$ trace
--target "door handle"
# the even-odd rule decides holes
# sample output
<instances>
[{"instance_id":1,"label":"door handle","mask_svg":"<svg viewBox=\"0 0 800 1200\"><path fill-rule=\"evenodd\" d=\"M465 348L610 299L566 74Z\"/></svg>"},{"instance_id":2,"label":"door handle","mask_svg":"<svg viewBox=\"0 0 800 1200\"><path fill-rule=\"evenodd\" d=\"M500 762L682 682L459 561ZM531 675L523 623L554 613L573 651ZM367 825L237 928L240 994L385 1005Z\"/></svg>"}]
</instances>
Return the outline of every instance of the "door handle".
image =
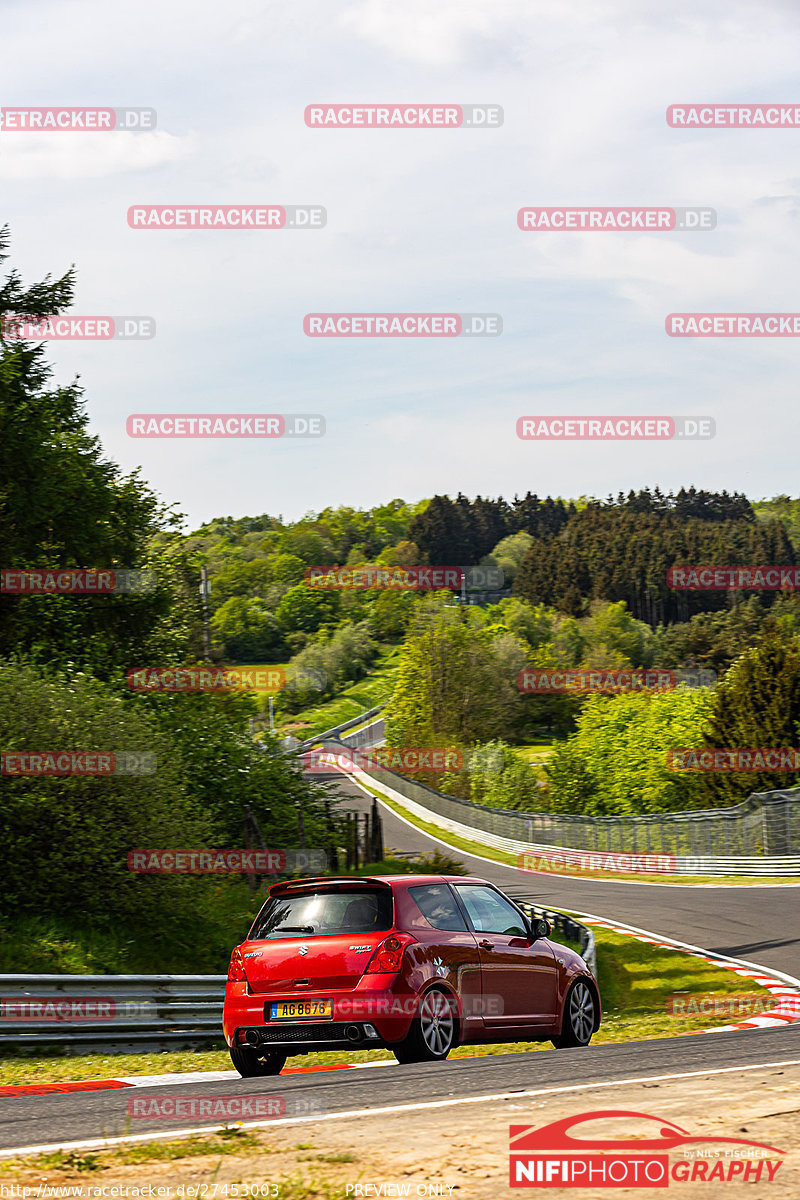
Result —
<instances>
[{"instance_id":1,"label":"door handle","mask_svg":"<svg viewBox=\"0 0 800 1200\"><path fill-rule=\"evenodd\" d=\"M483 940L478 943L480 948L487 950L493 949L493 943L487 940Z\"/></svg>"}]
</instances>

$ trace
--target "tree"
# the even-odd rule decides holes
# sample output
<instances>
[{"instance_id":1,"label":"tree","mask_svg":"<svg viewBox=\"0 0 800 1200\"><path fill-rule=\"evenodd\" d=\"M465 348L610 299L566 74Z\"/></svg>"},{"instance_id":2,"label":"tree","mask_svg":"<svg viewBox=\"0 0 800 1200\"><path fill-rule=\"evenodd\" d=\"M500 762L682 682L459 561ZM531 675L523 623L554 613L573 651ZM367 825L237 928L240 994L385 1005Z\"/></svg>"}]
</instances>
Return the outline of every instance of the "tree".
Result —
<instances>
[{"instance_id":1,"label":"tree","mask_svg":"<svg viewBox=\"0 0 800 1200\"><path fill-rule=\"evenodd\" d=\"M127 869L127 853L134 848L209 846L214 826L191 793L174 744L144 707L128 702L109 687L80 672L67 676L47 676L44 671L18 662L0 663L0 741L5 751L146 752L153 756L154 773L123 775L3 775L3 804L0 808L0 841L4 882L0 898L0 916L17 919L27 915L50 918L79 913L91 924L138 923L154 938L184 935L175 928L199 918L181 881L171 878L155 892Z\"/></svg>"},{"instance_id":2,"label":"tree","mask_svg":"<svg viewBox=\"0 0 800 1200\"><path fill-rule=\"evenodd\" d=\"M525 531L521 531L503 538L482 561L482 565L495 565L503 572L504 578L503 587L509 586L513 581L519 569L520 565L534 541L533 537Z\"/></svg>"},{"instance_id":3,"label":"tree","mask_svg":"<svg viewBox=\"0 0 800 1200\"><path fill-rule=\"evenodd\" d=\"M327 591L309 587L304 582L289 589L280 602L275 614L279 625L285 632L295 632L316 633L326 622L334 620L340 606L340 600L336 591Z\"/></svg>"},{"instance_id":4,"label":"tree","mask_svg":"<svg viewBox=\"0 0 800 1200\"><path fill-rule=\"evenodd\" d=\"M170 536L180 523L179 515L164 507L136 472L126 475L103 455L98 439L89 433L82 391L76 383L54 388L44 347L18 339L5 326L0 331L0 561L4 568L156 569L156 588L139 595L0 595L0 656L19 651L42 662L80 664L107 678L169 643L169 627L185 643L199 627L199 570L192 554L177 547ZM33 319L59 315L73 302L74 272L24 288L13 270L0 286L0 313ZM0 230L0 265L8 260L8 232ZM183 623L178 631L174 625L178 611Z\"/></svg>"},{"instance_id":5,"label":"tree","mask_svg":"<svg viewBox=\"0 0 800 1200\"><path fill-rule=\"evenodd\" d=\"M749 649L734 664L716 688L704 743L708 747L751 749L797 747L800 719L800 652L795 644L787 644L773 634L758 645ZM702 776L710 803L721 806L736 804L751 793L793 786L799 780L796 773L764 773L713 773Z\"/></svg>"},{"instance_id":6,"label":"tree","mask_svg":"<svg viewBox=\"0 0 800 1200\"><path fill-rule=\"evenodd\" d=\"M592 695L586 698L577 721L577 731L564 742L557 743L546 769L549 806L555 811L601 815L617 813L632 814L673 811L707 806L706 792L697 777L668 770L667 753L671 749L701 746L712 702L710 693L704 689L681 688L669 692L624 694L612 696Z\"/></svg>"},{"instance_id":7,"label":"tree","mask_svg":"<svg viewBox=\"0 0 800 1200\"><path fill-rule=\"evenodd\" d=\"M624 600L616 603L595 602L592 608L591 615L581 623L586 645L583 660L584 666L648 666L652 660L653 648L653 635L648 625L635 619L628 611Z\"/></svg>"},{"instance_id":8,"label":"tree","mask_svg":"<svg viewBox=\"0 0 800 1200\"><path fill-rule=\"evenodd\" d=\"M234 662L257 662L276 661L283 649L283 636L276 617L270 612L262 600L255 598L230 597L213 615L210 622L212 630L223 649L226 658Z\"/></svg>"},{"instance_id":9,"label":"tree","mask_svg":"<svg viewBox=\"0 0 800 1200\"><path fill-rule=\"evenodd\" d=\"M299 556L286 553L277 553L271 561L271 568L272 578L277 582L291 586L295 585L303 581L305 570L305 564Z\"/></svg>"},{"instance_id":10,"label":"tree","mask_svg":"<svg viewBox=\"0 0 800 1200\"><path fill-rule=\"evenodd\" d=\"M510 810L535 811L541 807L542 800L537 779L530 765L521 758L504 742L498 739L481 745L469 753L470 799L477 803Z\"/></svg>"},{"instance_id":11,"label":"tree","mask_svg":"<svg viewBox=\"0 0 800 1200\"><path fill-rule=\"evenodd\" d=\"M327 638L320 635L316 641L306 647L293 657L287 669L287 683L279 698L279 706L282 711L296 712L311 704L318 703L323 696L332 696L349 684L363 677L378 652L378 646L370 636L367 622L343 624Z\"/></svg>"},{"instance_id":12,"label":"tree","mask_svg":"<svg viewBox=\"0 0 800 1200\"><path fill-rule=\"evenodd\" d=\"M461 620L458 610L445 607L435 595L420 607L417 626L405 640L400 654L397 686L385 712L388 744L392 746L427 746L449 744L470 744L500 736L513 729L522 708L517 683L518 672L525 666L525 646L509 632L473 629Z\"/></svg>"}]
</instances>

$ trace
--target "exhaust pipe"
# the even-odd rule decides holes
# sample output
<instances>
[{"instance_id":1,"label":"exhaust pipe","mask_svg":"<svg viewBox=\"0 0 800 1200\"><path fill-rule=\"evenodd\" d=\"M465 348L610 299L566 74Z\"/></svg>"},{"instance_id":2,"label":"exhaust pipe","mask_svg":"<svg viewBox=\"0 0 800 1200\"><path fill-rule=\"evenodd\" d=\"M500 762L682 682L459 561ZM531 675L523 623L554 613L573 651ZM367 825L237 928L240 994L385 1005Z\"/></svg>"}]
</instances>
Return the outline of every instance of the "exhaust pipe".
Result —
<instances>
[{"instance_id":1,"label":"exhaust pipe","mask_svg":"<svg viewBox=\"0 0 800 1200\"><path fill-rule=\"evenodd\" d=\"M363 1037L362 1030L356 1025L348 1025L345 1030L345 1036L352 1042L357 1042L361 1041Z\"/></svg>"},{"instance_id":2,"label":"exhaust pipe","mask_svg":"<svg viewBox=\"0 0 800 1200\"><path fill-rule=\"evenodd\" d=\"M246 1031L244 1040L246 1044L252 1047L257 1047L260 1041L258 1031L251 1029Z\"/></svg>"}]
</instances>

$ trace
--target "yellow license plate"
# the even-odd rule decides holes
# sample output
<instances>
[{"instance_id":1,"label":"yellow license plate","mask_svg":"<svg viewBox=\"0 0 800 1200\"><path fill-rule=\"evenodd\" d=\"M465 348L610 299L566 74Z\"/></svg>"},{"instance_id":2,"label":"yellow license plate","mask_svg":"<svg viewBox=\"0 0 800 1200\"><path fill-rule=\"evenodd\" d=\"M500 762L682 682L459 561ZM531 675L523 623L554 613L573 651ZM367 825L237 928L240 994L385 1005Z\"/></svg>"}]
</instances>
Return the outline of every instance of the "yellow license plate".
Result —
<instances>
[{"instance_id":1,"label":"yellow license plate","mask_svg":"<svg viewBox=\"0 0 800 1200\"><path fill-rule=\"evenodd\" d=\"M304 1000L271 1003L271 1019L277 1021L333 1019L333 1003L332 999Z\"/></svg>"}]
</instances>

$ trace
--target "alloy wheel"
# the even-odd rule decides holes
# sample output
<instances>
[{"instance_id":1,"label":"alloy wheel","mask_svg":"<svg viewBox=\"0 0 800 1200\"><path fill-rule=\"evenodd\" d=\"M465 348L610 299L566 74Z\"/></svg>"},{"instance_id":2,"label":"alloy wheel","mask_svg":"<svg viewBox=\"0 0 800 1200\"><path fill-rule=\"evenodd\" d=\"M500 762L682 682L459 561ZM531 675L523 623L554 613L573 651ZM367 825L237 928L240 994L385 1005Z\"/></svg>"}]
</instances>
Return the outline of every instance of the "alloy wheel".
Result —
<instances>
[{"instance_id":1,"label":"alloy wheel","mask_svg":"<svg viewBox=\"0 0 800 1200\"><path fill-rule=\"evenodd\" d=\"M423 1039L430 1052L436 1057L443 1055L449 1050L454 1040L455 1022L449 998L440 991L433 991L426 994L421 1003L419 1012L420 1030Z\"/></svg>"},{"instance_id":2,"label":"alloy wheel","mask_svg":"<svg viewBox=\"0 0 800 1200\"><path fill-rule=\"evenodd\" d=\"M577 982L571 991L569 1003L569 1021L575 1042L580 1045L586 1045L590 1041L594 1026L594 1002L590 990L584 982Z\"/></svg>"}]
</instances>

